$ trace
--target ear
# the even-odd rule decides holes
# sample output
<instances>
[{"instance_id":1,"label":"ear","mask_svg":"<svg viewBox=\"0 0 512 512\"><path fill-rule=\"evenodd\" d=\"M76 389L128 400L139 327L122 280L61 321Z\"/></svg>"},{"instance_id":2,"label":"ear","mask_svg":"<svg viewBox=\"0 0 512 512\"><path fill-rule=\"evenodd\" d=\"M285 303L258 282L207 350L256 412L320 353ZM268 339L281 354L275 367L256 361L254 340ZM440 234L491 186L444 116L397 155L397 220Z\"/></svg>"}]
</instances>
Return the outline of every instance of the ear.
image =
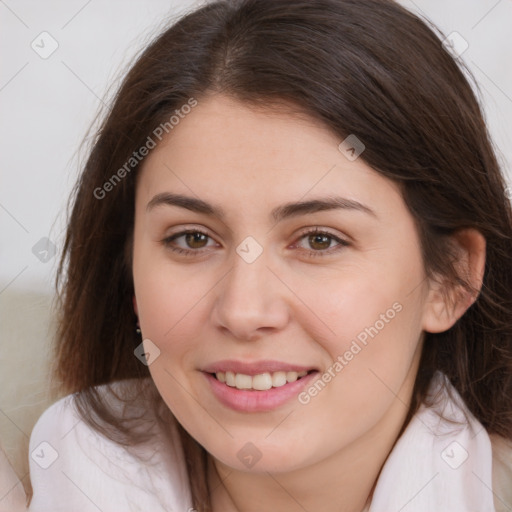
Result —
<instances>
[{"instance_id":1,"label":"ear","mask_svg":"<svg viewBox=\"0 0 512 512\"><path fill-rule=\"evenodd\" d=\"M472 287L472 291L468 290L460 284L454 283L448 283L444 280L431 282L423 317L423 330L433 333L443 332L451 328L457 321L476 300L481 290L485 268L486 254L486 240L480 232L472 228L468 228L459 231L453 235L451 240L454 252L455 260L454 265L460 278L464 280Z\"/></svg>"}]
</instances>

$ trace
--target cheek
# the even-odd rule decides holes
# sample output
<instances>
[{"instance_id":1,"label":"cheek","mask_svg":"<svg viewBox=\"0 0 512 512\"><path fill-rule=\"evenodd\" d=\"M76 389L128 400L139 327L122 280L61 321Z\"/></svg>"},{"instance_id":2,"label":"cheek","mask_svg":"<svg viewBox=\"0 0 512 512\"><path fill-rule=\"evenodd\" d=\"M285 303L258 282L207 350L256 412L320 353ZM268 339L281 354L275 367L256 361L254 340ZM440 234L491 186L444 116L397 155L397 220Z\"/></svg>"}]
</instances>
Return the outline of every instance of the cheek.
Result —
<instances>
[{"instance_id":1,"label":"cheek","mask_svg":"<svg viewBox=\"0 0 512 512\"><path fill-rule=\"evenodd\" d=\"M208 274L182 266L172 265L162 250L151 245L142 243L134 249L133 277L136 297L142 331L146 337L153 338L162 344L166 344L169 339L183 339L183 336L176 337L175 334L187 326L189 319L201 311L200 303L207 294L212 285L208 281Z\"/></svg>"},{"instance_id":2,"label":"cheek","mask_svg":"<svg viewBox=\"0 0 512 512\"><path fill-rule=\"evenodd\" d=\"M376 262L373 267L357 268L351 267L338 272L335 279L311 280L306 285L300 276L291 284L297 296L310 306L308 315L295 315L295 320L302 322L303 329L313 334L312 327L316 326L316 333L312 338L327 345L328 352L333 357L343 353L350 348L351 342L357 339L363 344L386 333L391 334L396 343L407 343L412 333L408 326L416 333L415 327L419 324L420 318L419 309L421 305L416 294L411 292L409 277L413 274L421 275L420 269L401 266L386 268ZM405 272L398 272L396 268L402 268ZM319 340L318 332L322 333Z\"/></svg>"},{"instance_id":3,"label":"cheek","mask_svg":"<svg viewBox=\"0 0 512 512\"><path fill-rule=\"evenodd\" d=\"M194 356L200 348L200 329L205 323L205 319L199 317L204 309L202 299L210 287L204 280L189 277L186 272L180 272L164 261L159 261L154 252L140 250L134 253L133 275L140 323L144 339L149 339L154 345L158 356L149 367L152 379L167 405L177 417L186 418L190 416L190 396L186 390L190 387L187 383L189 371L194 370Z\"/></svg>"},{"instance_id":4,"label":"cheek","mask_svg":"<svg viewBox=\"0 0 512 512\"><path fill-rule=\"evenodd\" d=\"M149 339L157 347L158 357L148 366L151 376L161 396L169 408L187 430L194 431L194 420L201 411L197 409L191 395L189 376L194 369L194 357L200 349L201 326L205 325L204 318L200 318L204 308L202 299L211 287L205 280L190 276L185 272L179 272L167 262L161 261L153 252L140 250L134 252L133 275L140 323L144 339Z\"/></svg>"},{"instance_id":5,"label":"cheek","mask_svg":"<svg viewBox=\"0 0 512 512\"><path fill-rule=\"evenodd\" d=\"M422 288L417 286L423 280L423 269L419 254L410 252L398 255L382 255L370 264L347 268L337 274L337 279L312 283L308 288L302 287L301 293L314 307L315 316L311 313L301 326L312 334L311 325L321 326L322 336L312 336L323 348L333 363L330 374L325 376L334 394L326 393L324 398L344 405L355 412L363 406L374 406L382 398L382 393L391 396L388 388L397 390L403 382L410 368L421 338Z\"/></svg>"}]
</instances>

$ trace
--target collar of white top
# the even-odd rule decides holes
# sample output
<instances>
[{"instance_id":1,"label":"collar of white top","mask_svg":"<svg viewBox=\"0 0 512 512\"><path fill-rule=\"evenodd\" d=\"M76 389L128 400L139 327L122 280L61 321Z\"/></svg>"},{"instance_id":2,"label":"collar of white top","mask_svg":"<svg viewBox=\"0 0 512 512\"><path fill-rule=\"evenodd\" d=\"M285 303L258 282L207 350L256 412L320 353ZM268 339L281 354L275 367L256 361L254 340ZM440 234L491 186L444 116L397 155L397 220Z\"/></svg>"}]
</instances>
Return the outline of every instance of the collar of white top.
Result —
<instances>
[{"instance_id":1,"label":"collar of white top","mask_svg":"<svg viewBox=\"0 0 512 512\"><path fill-rule=\"evenodd\" d=\"M458 512L495 512L492 488L492 449L489 437L485 429L468 411L461 398L446 376L438 371L430 383L429 393L431 397L437 397L436 403L430 407L422 405L398 440L386 461L379 476L370 505L364 512L439 512L443 511Z\"/></svg>"}]
</instances>

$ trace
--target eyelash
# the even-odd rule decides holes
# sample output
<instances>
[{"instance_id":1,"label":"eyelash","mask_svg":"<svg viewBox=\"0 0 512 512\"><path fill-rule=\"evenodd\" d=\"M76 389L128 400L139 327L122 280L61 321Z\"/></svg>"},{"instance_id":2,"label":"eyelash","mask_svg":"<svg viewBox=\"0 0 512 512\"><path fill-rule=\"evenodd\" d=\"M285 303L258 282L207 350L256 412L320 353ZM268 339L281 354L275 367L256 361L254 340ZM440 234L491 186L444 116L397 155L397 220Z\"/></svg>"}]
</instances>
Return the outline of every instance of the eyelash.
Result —
<instances>
[{"instance_id":1,"label":"eyelash","mask_svg":"<svg viewBox=\"0 0 512 512\"><path fill-rule=\"evenodd\" d=\"M298 241L302 240L305 237L313 235L325 235L338 243L340 245L328 249L315 251L304 249L308 252L310 257L324 257L340 250L350 245L347 241L340 238L327 231L316 228L311 230L304 232L299 236ZM162 240L161 243L166 247L174 252L184 255L188 257L192 257L202 252L202 249L195 250L189 249L185 249L173 246L170 244L176 239L187 234L199 233L211 239L211 237L205 232L199 229L188 229L190 230L185 230L172 235Z\"/></svg>"}]
</instances>

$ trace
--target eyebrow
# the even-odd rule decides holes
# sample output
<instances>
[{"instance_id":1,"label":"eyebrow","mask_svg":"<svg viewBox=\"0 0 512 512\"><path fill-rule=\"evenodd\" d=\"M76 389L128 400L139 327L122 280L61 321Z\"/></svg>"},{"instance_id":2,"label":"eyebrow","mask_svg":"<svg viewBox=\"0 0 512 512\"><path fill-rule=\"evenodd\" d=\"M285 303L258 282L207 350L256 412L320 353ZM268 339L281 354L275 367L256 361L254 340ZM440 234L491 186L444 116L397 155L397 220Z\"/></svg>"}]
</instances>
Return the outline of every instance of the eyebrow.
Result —
<instances>
[{"instance_id":1,"label":"eyebrow","mask_svg":"<svg viewBox=\"0 0 512 512\"><path fill-rule=\"evenodd\" d=\"M275 222L279 222L287 218L329 210L335 210L340 209L358 211L377 217L376 213L369 207L355 200L350 199L337 196L331 196L307 201L292 202L284 204L273 209L271 215ZM226 217L225 211L219 206L215 206L200 199L184 195L165 192L155 195L147 204L146 210L150 211L157 207L165 205L170 206L177 206L191 211L216 217L222 220Z\"/></svg>"}]
</instances>

